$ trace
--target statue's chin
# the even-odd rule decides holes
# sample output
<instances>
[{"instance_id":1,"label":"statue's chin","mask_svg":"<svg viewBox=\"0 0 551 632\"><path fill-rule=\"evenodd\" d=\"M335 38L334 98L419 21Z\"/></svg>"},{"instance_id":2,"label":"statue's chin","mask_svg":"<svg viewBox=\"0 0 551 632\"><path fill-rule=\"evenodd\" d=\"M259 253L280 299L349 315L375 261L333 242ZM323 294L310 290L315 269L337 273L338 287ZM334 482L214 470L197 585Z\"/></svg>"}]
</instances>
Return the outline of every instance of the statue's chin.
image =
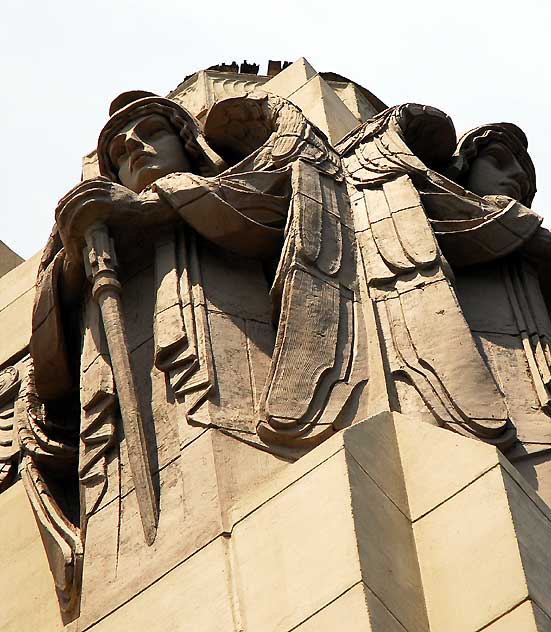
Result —
<instances>
[{"instance_id":1,"label":"statue's chin","mask_svg":"<svg viewBox=\"0 0 551 632\"><path fill-rule=\"evenodd\" d=\"M122 184L136 193L140 193L148 186L160 178L175 172L182 172L187 171L186 166L178 164L164 164L154 163L144 160L141 165L139 163L132 172L132 178L125 182L121 179Z\"/></svg>"},{"instance_id":2,"label":"statue's chin","mask_svg":"<svg viewBox=\"0 0 551 632\"><path fill-rule=\"evenodd\" d=\"M127 180L127 182L122 181L122 184L136 193L139 193L156 180L171 172L171 170L163 169L161 165L153 164L143 164L142 166L138 166L132 173L132 178Z\"/></svg>"}]
</instances>

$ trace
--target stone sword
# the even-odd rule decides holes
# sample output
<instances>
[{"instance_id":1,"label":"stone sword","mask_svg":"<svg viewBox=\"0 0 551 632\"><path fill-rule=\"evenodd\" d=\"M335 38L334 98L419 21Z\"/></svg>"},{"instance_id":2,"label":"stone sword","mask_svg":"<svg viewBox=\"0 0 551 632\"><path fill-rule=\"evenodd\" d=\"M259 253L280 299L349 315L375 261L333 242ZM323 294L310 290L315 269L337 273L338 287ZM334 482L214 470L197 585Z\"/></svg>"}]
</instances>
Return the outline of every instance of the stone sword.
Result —
<instances>
[{"instance_id":1,"label":"stone sword","mask_svg":"<svg viewBox=\"0 0 551 632\"><path fill-rule=\"evenodd\" d=\"M154 492L140 406L132 370L121 299L122 288L116 273L117 264L114 245L106 225L102 223L95 223L86 230L85 237L84 261L87 274L92 284L92 295L100 308L110 356L119 403L127 447L129 462L136 493L145 540L149 546L155 541L159 512Z\"/></svg>"}]
</instances>

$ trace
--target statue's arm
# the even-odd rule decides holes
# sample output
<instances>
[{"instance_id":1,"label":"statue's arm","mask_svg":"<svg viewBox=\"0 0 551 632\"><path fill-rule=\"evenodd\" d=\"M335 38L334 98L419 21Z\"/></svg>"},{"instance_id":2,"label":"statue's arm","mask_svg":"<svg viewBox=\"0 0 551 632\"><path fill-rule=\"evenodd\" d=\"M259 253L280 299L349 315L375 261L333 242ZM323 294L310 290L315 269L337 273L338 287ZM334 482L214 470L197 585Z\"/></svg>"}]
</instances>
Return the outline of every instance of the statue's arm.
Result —
<instances>
[{"instance_id":1,"label":"statue's arm","mask_svg":"<svg viewBox=\"0 0 551 632\"><path fill-rule=\"evenodd\" d=\"M423 196L423 201L431 220L431 224L442 250L450 263L457 266L468 266L492 261L521 249L531 240L541 225L542 218L530 209L506 196L493 196L480 199L481 204L477 204L472 200L451 194L436 196Z\"/></svg>"},{"instance_id":2,"label":"statue's arm","mask_svg":"<svg viewBox=\"0 0 551 632\"><path fill-rule=\"evenodd\" d=\"M215 178L205 178L191 174L175 173L160 179L152 185L152 189L178 213L184 220L206 239L224 248L242 255L254 257L270 257L278 252L290 200L290 178L288 170L277 172L251 172L240 174L223 175Z\"/></svg>"}]
</instances>

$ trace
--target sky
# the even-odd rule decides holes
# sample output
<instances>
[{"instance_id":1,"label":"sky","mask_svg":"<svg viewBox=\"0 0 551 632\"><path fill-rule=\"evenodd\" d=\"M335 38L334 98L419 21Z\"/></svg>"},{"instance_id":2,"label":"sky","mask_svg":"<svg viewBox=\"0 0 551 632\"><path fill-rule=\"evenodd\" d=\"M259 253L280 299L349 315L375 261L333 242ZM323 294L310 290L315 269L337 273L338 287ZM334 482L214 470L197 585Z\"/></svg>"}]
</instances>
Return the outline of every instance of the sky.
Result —
<instances>
[{"instance_id":1,"label":"sky","mask_svg":"<svg viewBox=\"0 0 551 632\"><path fill-rule=\"evenodd\" d=\"M436 106L451 115L458 134L481 123L514 121L526 132L538 179L538 190L532 207L551 225L551 64L551 2L547 0L464 0L460 2L395 0L391 2L304 0L265 2L242 0L197 2L166 0L3 0L0 21L0 55L2 143L0 166L3 177L0 239L26 259L40 249L48 239L57 200L80 179L82 156L94 148L112 99L124 90L143 89L166 95L187 75L220 62L257 62L263 75L269 59L293 61L304 55L317 70L337 72L365 86L390 106L411 101Z\"/></svg>"}]
</instances>

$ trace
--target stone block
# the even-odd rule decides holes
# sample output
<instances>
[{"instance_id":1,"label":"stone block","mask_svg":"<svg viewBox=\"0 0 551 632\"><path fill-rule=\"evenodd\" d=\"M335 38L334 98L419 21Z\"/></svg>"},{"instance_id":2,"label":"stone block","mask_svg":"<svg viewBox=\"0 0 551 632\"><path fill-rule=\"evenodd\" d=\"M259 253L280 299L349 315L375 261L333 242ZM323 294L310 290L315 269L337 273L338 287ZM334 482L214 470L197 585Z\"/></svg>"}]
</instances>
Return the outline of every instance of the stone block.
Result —
<instances>
[{"instance_id":1,"label":"stone block","mask_svg":"<svg viewBox=\"0 0 551 632\"><path fill-rule=\"evenodd\" d=\"M326 133L332 144L336 144L350 131L359 125L359 121L341 100L325 80L317 74L295 92L291 94L288 98L304 112L308 119Z\"/></svg>"},{"instance_id":2,"label":"stone block","mask_svg":"<svg viewBox=\"0 0 551 632\"><path fill-rule=\"evenodd\" d=\"M337 95L359 121L365 122L383 110L382 103L375 104L370 102L364 93L360 90L358 86L352 83L347 82L333 81L329 80L328 82Z\"/></svg>"},{"instance_id":3,"label":"stone block","mask_svg":"<svg viewBox=\"0 0 551 632\"><path fill-rule=\"evenodd\" d=\"M509 464L505 464L502 472L504 485L508 500L517 543L525 575L529 593L531 599L540 606L547 616L551 618L551 511L530 488Z\"/></svg>"},{"instance_id":4,"label":"stone block","mask_svg":"<svg viewBox=\"0 0 551 632\"><path fill-rule=\"evenodd\" d=\"M244 509L244 503L234 507L233 517L237 519L232 535L241 606L246 629L271 631L288 630L300 624L307 630L318 621L331 621L338 609L337 602L345 592L362 582L371 598L364 602L363 611L356 601L354 607L364 612L360 621L369 622L368 613L374 618L373 630L382 631L394 629L379 622L386 618L396 630L427 631L428 625L411 522L362 467L370 460L361 447L376 444L386 434L392 439L392 418L384 427L374 422L365 422L336 436L293 465L281 471L271 482L252 494L257 508ZM387 444L381 441L380 451L371 453L376 461L382 453L391 467L396 466L386 452ZM348 450L348 445L355 446L360 462ZM267 499L262 503L258 502L260 493Z\"/></svg>"},{"instance_id":5,"label":"stone block","mask_svg":"<svg viewBox=\"0 0 551 632\"><path fill-rule=\"evenodd\" d=\"M312 616L293 630L297 632L334 632L338 630L349 632L405 632L403 626L396 621L380 601L363 583L359 583Z\"/></svg>"},{"instance_id":6,"label":"stone block","mask_svg":"<svg viewBox=\"0 0 551 632\"><path fill-rule=\"evenodd\" d=\"M384 412L371 418L367 421L353 426L344 432L344 442L347 450L375 483L396 506L403 513L409 516L408 498L402 468L394 419L398 417L388 412Z\"/></svg>"},{"instance_id":7,"label":"stone block","mask_svg":"<svg viewBox=\"0 0 551 632\"><path fill-rule=\"evenodd\" d=\"M0 278L0 328L2 332L2 345L0 349L0 366L19 353L20 353L28 346L31 333L31 323L36 275L42 252L39 252Z\"/></svg>"},{"instance_id":8,"label":"stone block","mask_svg":"<svg viewBox=\"0 0 551 632\"><path fill-rule=\"evenodd\" d=\"M532 601L525 601L516 608L501 617L489 626L484 628L484 632L546 632L551 630L551 621Z\"/></svg>"},{"instance_id":9,"label":"stone block","mask_svg":"<svg viewBox=\"0 0 551 632\"><path fill-rule=\"evenodd\" d=\"M354 534L357 544L363 581L393 615L407 630L419 632L429 630L417 557L416 545L410 520L383 492L352 457L347 456L348 473L354 520ZM364 428L366 440L369 440L369 428Z\"/></svg>"},{"instance_id":10,"label":"stone block","mask_svg":"<svg viewBox=\"0 0 551 632\"><path fill-rule=\"evenodd\" d=\"M2 569L0 573L0 593L2 597L2 605L0 609L0 631L5 632L55 632L63 628L52 576L37 525L23 486L20 481L0 495L0 557Z\"/></svg>"},{"instance_id":11,"label":"stone block","mask_svg":"<svg viewBox=\"0 0 551 632\"><path fill-rule=\"evenodd\" d=\"M287 98L302 86L310 79L316 75L316 71L305 58L302 57L282 71L263 85L262 89L268 92L282 97Z\"/></svg>"},{"instance_id":12,"label":"stone block","mask_svg":"<svg viewBox=\"0 0 551 632\"><path fill-rule=\"evenodd\" d=\"M147 630L151 632L227 632L238 629L234 620L229 582L226 547L222 537L213 542L151 584L93 626L79 628L79 632L119 632L123 630Z\"/></svg>"},{"instance_id":13,"label":"stone block","mask_svg":"<svg viewBox=\"0 0 551 632\"><path fill-rule=\"evenodd\" d=\"M403 415L393 414L401 465L407 492L410 519L414 521L461 490L500 462L498 451L493 447L476 440L466 438L444 429L410 419Z\"/></svg>"},{"instance_id":14,"label":"stone block","mask_svg":"<svg viewBox=\"0 0 551 632\"><path fill-rule=\"evenodd\" d=\"M342 432L329 439L294 463L282 469L277 476L267 478L264 483L250 489L248 493L236 498L229 509L229 520L231 524L236 524L259 507L279 494L301 478L306 476L312 471L336 454L344 449L343 445Z\"/></svg>"},{"instance_id":15,"label":"stone block","mask_svg":"<svg viewBox=\"0 0 551 632\"><path fill-rule=\"evenodd\" d=\"M18 266L25 260L17 254L10 248L4 243L0 240L0 277L4 275Z\"/></svg>"},{"instance_id":16,"label":"stone block","mask_svg":"<svg viewBox=\"0 0 551 632\"><path fill-rule=\"evenodd\" d=\"M530 629L538 630L550 614L551 574L551 511L507 460L493 447L397 414L384 413L343 432L344 447L380 492L392 502L395 512L385 512L370 490L369 483L351 485L353 497L357 494L355 521L360 557L362 553L363 533L373 530L366 542L373 541L374 533L384 533L378 550L367 549L366 558L371 562L362 567L364 582L383 600L385 607L408 629L418 629L397 610L403 603L421 605L425 598L431 630L462 631L477 631L488 625L506 625L514 626L517 617L528 615L512 612L520 602L532 599L538 609L530 619ZM404 592L403 598L392 601L400 592L400 581L408 589L407 573L415 566L416 556L420 565L422 584L418 582L413 594L422 596L418 600ZM381 564L374 561L379 555L387 559L394 585L388 579L379 586L369 582L382 581ZM404 547L408 540L408 529L398 518L401 514L413 525L415 542ZM405 569L398 566L395 558L407 560L407 550L413 550ZM365 507L372 511L362 516ZM377 525L380 516L384 522Z\"/></svg>"},{"instance_id":17,"label":"stone block","mask_svg":"<svg viewBox=\"0 0 551 632\"><path fill-rule=\"evenodd\" d=\"M237 582L245 629L275 632L290 630L357 583L361 579L361 575L349 489L346 456L340 451L265 503L234 527L232 539L238 576Z\"/></svg>"},{"instance_id":18,"label":"stone block","mask_svg":"<svg viewBox=\"0 0 551 632\"><path fill-rule=\"evenodd\" d=\"M414 529L429 618L433 629L449 632L475 632L499 617L529 596L526 576L518 546L516 533L504 479L508 475L496 466L451 498L414 523Z\"/></svg>"},{"instance_id":19,"label":"stone block","mask_svg":"<svg viewBox=\"0 0 551 632\"><path fill-rule=\"evenodd\" d=\"M27 291L35 286L37 270L42 256L42 251L40 251L5 275L0 278L0 311L4 309L10 304Z\"/></svg>"}]
</instances>

